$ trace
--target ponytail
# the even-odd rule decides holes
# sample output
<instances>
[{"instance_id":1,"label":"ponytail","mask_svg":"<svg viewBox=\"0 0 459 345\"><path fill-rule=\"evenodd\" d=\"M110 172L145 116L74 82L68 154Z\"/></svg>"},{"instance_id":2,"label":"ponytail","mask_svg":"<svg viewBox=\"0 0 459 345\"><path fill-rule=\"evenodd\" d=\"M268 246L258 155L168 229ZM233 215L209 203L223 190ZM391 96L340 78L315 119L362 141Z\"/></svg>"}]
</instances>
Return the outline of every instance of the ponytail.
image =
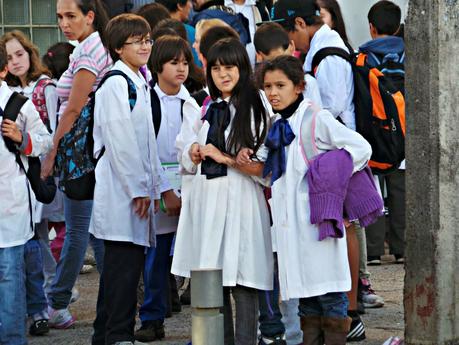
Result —
<instances>
[{"instance_id":1,"label":"ponytail","mask_svg":"<svg viewBox=\"0 0 459 345\"><path fill-rule=\"evenodd\" d=\"M105 30L109 19L108 13L104 3L100 0L76 0L77 5L80 9L84 15L87 15L89 11L93 11L95 15L93 25L94 29L98 32L102 42L105 47L107 46Z\"/></svg>"}]
</instances>

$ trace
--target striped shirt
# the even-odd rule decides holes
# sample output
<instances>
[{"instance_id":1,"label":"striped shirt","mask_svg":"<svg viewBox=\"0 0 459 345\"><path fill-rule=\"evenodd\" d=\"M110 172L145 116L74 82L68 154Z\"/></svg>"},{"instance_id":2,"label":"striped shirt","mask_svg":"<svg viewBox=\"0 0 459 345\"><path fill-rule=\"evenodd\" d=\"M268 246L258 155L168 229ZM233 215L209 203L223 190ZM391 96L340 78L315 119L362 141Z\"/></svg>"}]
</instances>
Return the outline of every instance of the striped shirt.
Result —
<instances>
[{"instance_id":1,"label":"striped shirt","mask_svg":"<svg viewBox=\"0 0 459 345\"><path fill-rule=\"evenodd\" d=\"M66 108L71 91L73 80L76 73L82 69L88 70L96 76L96 80L92 87L94 91L103 77L110 69L113 63L109 53L103 45L98 32L96 31L89 36L76 47L71 55L68 69L62 75L57 84L56 91L61 103L59 113L62 114Z\"/></svg>"}]
</instances>

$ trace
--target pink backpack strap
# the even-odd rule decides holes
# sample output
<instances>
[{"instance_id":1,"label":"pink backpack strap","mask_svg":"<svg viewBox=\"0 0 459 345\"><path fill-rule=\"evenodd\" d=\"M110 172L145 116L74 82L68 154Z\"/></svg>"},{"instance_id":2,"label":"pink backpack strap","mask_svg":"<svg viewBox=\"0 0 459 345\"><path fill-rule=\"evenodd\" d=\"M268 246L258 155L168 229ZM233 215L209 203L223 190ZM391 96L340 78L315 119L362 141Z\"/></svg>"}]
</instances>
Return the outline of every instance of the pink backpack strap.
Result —
<instances>
[{"instance_id":1,"label":"pink backpack strap","mask_svg":"<svg viewBox=\"0 0 459 345\"><path fill-rule=\"evenodd\" d=\"M307 108L302 120L308 116L312 116L311 125L311 135L309 139L313 152L313 156L308 158L307 154L304 147L303 134L303 127L301 123L300 128L299 142L302 156L307 166L309 166L311 162L314 158L319 152L315 141L315 137L316 119L317 115L320 110L316 105L311 102L310 106Z\"/></svg>"},{"instance_id":2,"label":"pink backpack strap","mask_svg":"<svg viewBox=\"0 0 459 345\"><path fill-rule=\"evenodd\" d=\"M211 96L207 96L204 100L201 109L201 118L202 122L204 122L204 118L206 114L208 106L209 106L212 101L212 100Z\"/></svg>"},{"instance_id":3,"label":"pink backpack strap","mask_svg":"<svg viewBox=\"0 0 459 345\"><path fill-rule=\"evenodd\" d=\"M50 85L56 85L50 77L45 77L38 80L33 90L32 95L32 102L39 114L41 119L45 124L45 125L49 126L49 118L47 109L46 105L45 88Z\"/></svg>"}]
</instances>

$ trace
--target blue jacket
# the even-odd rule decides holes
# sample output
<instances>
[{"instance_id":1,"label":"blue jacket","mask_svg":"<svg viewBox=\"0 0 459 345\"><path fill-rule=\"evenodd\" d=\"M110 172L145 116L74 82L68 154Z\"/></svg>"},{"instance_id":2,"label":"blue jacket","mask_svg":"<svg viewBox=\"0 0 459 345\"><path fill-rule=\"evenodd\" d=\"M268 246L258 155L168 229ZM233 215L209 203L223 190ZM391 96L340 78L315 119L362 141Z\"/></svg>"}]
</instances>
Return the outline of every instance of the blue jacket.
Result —
<instances>
[{"instance_id":1,"label":"blue jacket","mask_svg":"<svg viewBox=\"0 0 459 345\"><path fill-rule=\"evenodd\" d=\"M384 37L378 38L371 40L359 47L359 51L368 55L367 62L372 68L383 63L384 59L389 59L400 63L404 63L405 55L405 51L404 42L402 38L395 36L388 36Z\"/></svg>"}]
</instances>

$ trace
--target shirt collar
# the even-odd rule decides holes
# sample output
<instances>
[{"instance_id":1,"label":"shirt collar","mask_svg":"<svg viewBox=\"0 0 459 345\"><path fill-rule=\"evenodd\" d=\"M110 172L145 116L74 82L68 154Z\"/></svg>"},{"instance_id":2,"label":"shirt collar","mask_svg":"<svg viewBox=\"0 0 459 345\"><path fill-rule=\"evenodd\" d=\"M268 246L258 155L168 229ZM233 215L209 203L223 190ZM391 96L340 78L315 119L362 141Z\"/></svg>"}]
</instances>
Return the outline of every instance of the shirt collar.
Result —
<instances>
[{"instance_id":1,"label":"shirt collar","mask_svg":"<svg viewBox=\"0 0 459 345\"><path fill-rule=\"evenodd\" d=\"M245 0L245 3L242 5L239 6L252 6L256 5L256 1L254 0ZM232 6L236 6L238 5L231 0L225 0L224 3L224 5L228 7Z\"/></svg>"},{"instance_id":2,"label":"shirt collar","mask_svg":"<svg viewBox=\"0 0 459 345\"><path fill-rule=\"evenodd\" d=\"M112 69L114 69L119 70L123 72L133 81L136 86L136 87L140 88L144 87L148 85L145 79L140 72L135 73L135 72L130 69L122 60L118 60L114 65Z\"/></svg>"},{"instance_id":3,"label":"shirt collar","mask_svg":"<svg viewBox=\"0 0 459 345\"><path fill-rule=\"evenodd\" d=\"M186 101L187 100L190 98L190 95L188 91L185 86L181 85L181 87L179 91L176 95L168 95L163 92L160 88L157 82L154 87L154 89L156 92L158 96L158 98L178 98L178 99Z\"/></svg>"}]
</instances>

